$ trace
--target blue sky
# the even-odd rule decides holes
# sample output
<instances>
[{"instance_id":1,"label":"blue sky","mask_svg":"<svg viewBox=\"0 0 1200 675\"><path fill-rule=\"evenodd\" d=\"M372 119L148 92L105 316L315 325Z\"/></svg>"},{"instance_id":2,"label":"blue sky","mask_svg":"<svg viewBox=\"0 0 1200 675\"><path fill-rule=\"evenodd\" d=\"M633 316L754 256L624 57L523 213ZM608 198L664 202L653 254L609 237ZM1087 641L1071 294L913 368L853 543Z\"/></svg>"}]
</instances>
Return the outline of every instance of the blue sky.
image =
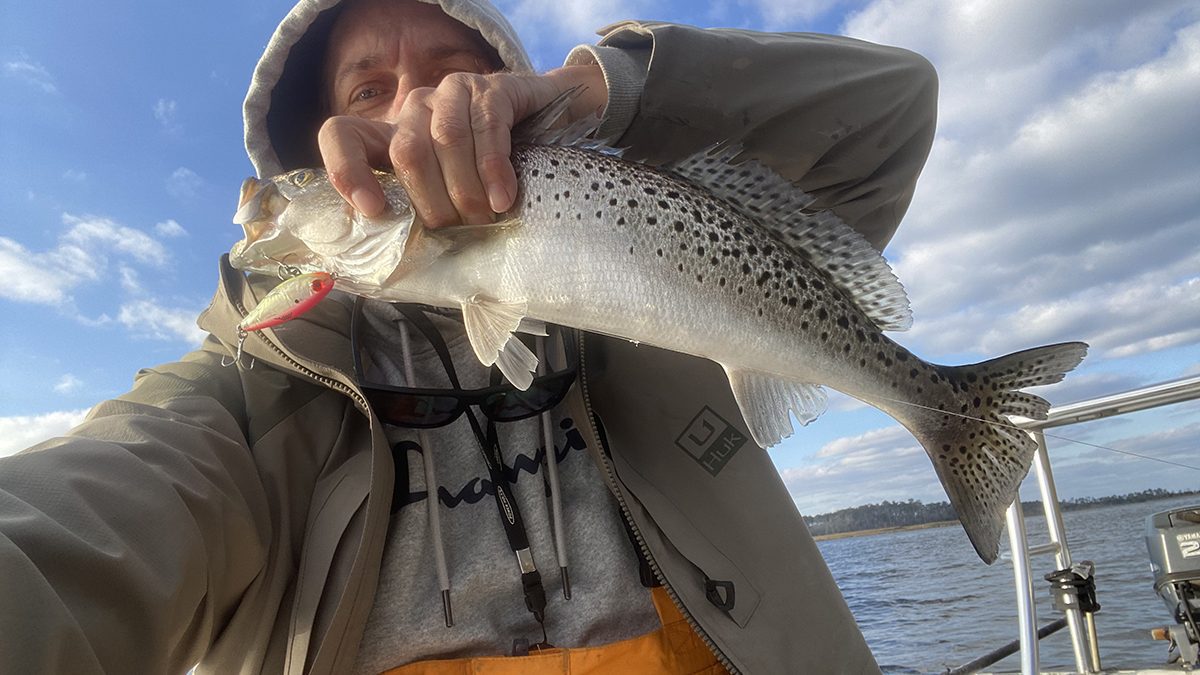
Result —
<instances>
[{"instance_id":1,"label":"blue sky","mask_svg":"<svg viewBox=\"0 0 1200 675\"><path fill-rule=\"evenodd\" d=\"M508 0L499 4L523 35L539 68L555 67L572 45L593 40L593 29L623 18L653 18L701 25L839 33L913 49L933 61L941 78L938 137L908 216L886 254L910 293L915 328L895 337L927 359L945 363L974 361L1041 343L1081 339L1094 345L1088 360L1064 384L1041 393L1058 403L1200 373L1200 136L1194 120L1200 105L1200 10L1189 2L947 3L930 0L745 0L698 2ZM240 107L252 67L288 3L42 3L4 3L0 16L0 274L0 456L70 428L92 404L127 390L137 369L175 358L200 341L193 319L212 295L217 259L241 234L230 222L239 186L251 169L241 145ZM910 436L879 412L835 396L829 413L771 451L801 509L809 514L884 499L945 499L927 461ZM1098 495L1157 487L1195 487L1196 473L1063 442L1051 442L1063 496ZM1196 403L1058 431L1062 436L1199 464L1200 408Z\"/></svg>"}]
</instances>

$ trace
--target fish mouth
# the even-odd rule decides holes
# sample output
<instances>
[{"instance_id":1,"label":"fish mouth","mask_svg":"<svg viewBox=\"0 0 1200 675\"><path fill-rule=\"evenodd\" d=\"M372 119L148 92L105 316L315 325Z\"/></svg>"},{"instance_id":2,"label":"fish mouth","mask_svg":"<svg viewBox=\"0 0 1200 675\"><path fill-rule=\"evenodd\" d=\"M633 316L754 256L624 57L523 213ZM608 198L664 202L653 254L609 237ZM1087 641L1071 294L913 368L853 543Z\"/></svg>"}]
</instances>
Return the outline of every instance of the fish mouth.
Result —
<instances>
[{"instance_id":1,"label":"fish mouth","mask_svg":"<svg viewBox=\"0 0 1200 675\"><path fill-rule=\"evenodd\" d=\"M285 210L290 201L279 190L273 181L248 177L241 186L239 207L233 217L233 223L242 226L245 234L245 245L249 245L259 240L276 222L277 217Z\"/></svg>"}]
</instances>

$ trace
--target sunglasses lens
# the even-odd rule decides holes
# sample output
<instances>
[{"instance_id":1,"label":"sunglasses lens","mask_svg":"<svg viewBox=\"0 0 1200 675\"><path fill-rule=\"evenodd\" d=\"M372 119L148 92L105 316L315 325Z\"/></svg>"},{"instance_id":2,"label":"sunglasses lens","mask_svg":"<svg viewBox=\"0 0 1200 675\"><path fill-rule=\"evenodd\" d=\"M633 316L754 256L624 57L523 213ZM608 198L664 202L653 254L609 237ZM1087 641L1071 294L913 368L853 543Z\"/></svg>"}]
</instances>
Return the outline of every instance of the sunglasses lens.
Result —
<instances>
[{"instance_id":1,"label":"sunglasses lens","mask_svg":"<svg viewBox=\"0 0 1200 675\"><path fill-rule=\"evenodd\" d=\"M438 427L450 423L461 413L459 399L451 395L409 394L376 390L369 393L370 401L378 416L385 422L400 426L426 428Z\"/></svg>"},{"instance_id":2,"label":"sunglasses lens","mask_svg":"<svg viewBox=\"0 0 1200 675\"><path fill-rule=\"evenodd\" d=\"M514 389L493 394L481 403L481 408L488 417L498 422L514 421L534 415L549 409L562 400L574 380L574 370L536 379L527 391L522 391Z\"/></svg>"}]
</instances>

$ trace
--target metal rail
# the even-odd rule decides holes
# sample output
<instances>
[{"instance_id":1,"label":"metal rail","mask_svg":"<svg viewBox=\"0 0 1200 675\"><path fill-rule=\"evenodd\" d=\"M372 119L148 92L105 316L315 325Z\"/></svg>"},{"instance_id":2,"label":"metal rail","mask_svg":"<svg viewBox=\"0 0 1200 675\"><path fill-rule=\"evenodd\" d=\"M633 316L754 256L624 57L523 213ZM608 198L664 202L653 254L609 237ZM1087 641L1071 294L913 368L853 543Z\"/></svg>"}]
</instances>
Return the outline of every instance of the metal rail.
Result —
<instances>
[{"instance_id":1,"label":"metal rail","mask_svg":"<svg viewBox=\"0 0 1200 675\"><path fill-rule=\"evenodd\" d=\"M1037 675L1039 668L1037 621L1030 561L1031 554L1055 553L1056 570L1071 567L1072 562L1043 430L1192 400L1200 399L1200 375L1052 408L1045 420L1015 419L1013 423L1030 433L1038 443L1033 465L1048 528L1049 543L1030 547L1024 525L1024 516L1019 497L1008 509L1006 520L1008 526L1018 612L1019 637L1022 675ZM1078 673L1097 673L1101 668L1097 637L1091 615L1084 616L1078 608L1068 608L1065 612Z\"/></svg>"}]
</instances>

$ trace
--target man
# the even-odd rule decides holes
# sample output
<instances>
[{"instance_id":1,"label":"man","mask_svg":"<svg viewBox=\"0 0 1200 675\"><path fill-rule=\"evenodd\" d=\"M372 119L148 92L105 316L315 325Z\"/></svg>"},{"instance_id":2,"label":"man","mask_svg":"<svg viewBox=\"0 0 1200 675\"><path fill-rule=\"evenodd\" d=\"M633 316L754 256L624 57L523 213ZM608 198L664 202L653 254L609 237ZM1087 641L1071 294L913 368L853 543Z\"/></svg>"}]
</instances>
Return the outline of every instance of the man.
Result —
<instances>
[{"instance_id":1,"label":"man","mask_svg":"<svg viewBox=\"0 0 1200 675\"><path fill-rule=\"evenodd\" d=\"M213 337L182 361L141 372L130 393L99 405L72 434L0 462L0 672L181 672L197 662L207 672L574 672L590 668L642 672L868 672L878 670L768 456L750 443L720 368L705 361L589 335L566 344L578 362L575 384L552 411L511 422L481 424L464 413L445 426L419 432L394 423L402 416L371 403L396 385L446 389L453 399L490 385L453 320L378 303L326 302L307 316L245 343L255 368L221 367L237 342L236 323L277 280L246 277L222 263L218 294L199 322ZM648 162L667 161L727 140L776 170L882 248L906 209L932 137L936 84L928 63L907 52L831 36L762 34L630 21L605 28L600 46L573 50L563 68L537 76L507 22L484 1L305 0L283 20L256 71L246 103L246 145L260 176L323 163L347 201L370 216L385 209L371 166L397 171L426 225L484 224L511 205L518 188L509 157L511 127L569 88L581 87L568 116L602 115L598 134ZM560 483L547 507L540 477ZM556 561L571 573L534 575ZM494 509L484 493L508 495Z\"/></svg>"}]
</instances>

